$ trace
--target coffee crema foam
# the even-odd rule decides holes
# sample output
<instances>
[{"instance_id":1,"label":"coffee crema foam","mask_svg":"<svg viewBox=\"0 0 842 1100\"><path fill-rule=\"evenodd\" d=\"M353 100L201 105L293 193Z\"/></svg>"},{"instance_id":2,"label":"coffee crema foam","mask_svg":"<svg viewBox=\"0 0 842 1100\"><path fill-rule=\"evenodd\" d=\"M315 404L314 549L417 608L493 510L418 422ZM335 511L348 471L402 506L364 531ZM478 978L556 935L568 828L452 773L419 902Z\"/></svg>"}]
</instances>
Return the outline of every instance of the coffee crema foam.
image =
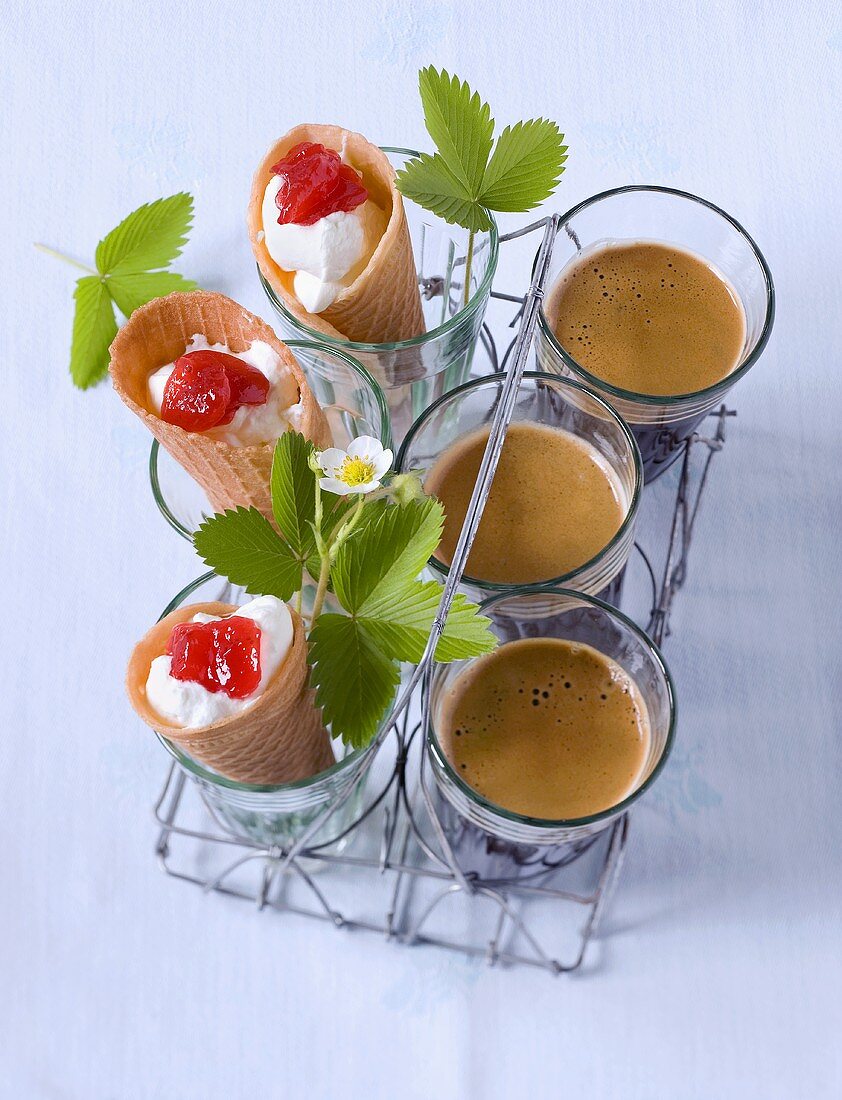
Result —
<instances>
[{"instance_id":1,"label":"coffee crema foam","mask_svg":"<svg viewBox=\"0 0 842 1100\"><path fill-rule=\"evenodd\" d=\"M516 421L509 427L491 489L467 563L466 574L481 581L504 584L523 584L552 580L573 571L594 558L618 533L629 507L615 473L594 446L572 433L542 424ZM445 524L436 557L446 565L450 564L467 511L490 431L485 427L461 437L443 452L426 477L425 490L439 499L445 510Z\"/></svg>"},{"instance_id":2,"label":"coffee crema foam","mask_svg":"<svg viewBox=\"0 0 842 1100\"><path fill-rule=\"evenodd\" d=\"M702 257L671 244L652 241L621 241L593 246L568 264L557 277L543 310L559 342L568 354L587 371L614 386L639 394L666 396L695 393L725 379L741 362L746 336L745 312L737 293L720 271Z\"/></svg>"},{"instance_id":3,"label":"coffee crema foam","mask_svg":"<svg viewBox=\"0 0 842 1100\"><path fill-rule=\"evenodd\" d=\"M447 690L439 705L436 726L441 747L458 775L477 792L497 806L522 815L556 821L576 819L607 810L621 802L639 783L650 749L650 727L646 704L635 682L616 662L587 644L553 638L510 641L469 665Z\"/></svg>"}]
</instances>

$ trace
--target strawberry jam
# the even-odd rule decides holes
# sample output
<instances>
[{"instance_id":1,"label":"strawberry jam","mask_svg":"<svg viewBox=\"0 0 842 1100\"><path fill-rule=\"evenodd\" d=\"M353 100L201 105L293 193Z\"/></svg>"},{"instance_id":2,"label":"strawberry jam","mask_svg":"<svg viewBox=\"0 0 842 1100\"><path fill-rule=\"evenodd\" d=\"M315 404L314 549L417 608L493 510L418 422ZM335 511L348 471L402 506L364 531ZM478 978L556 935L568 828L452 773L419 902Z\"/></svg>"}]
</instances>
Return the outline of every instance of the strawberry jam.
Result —
<instances>
[{"instance_id":1,"label":"strawberry jam","mask_svg":"<svg viewBox=\"0 0 842 1100\"><path fill-rule=\"evenodd\" d=\"M240 699L250 696L258 687L261 675L260 662L260 628L252 619L236 616L207 623L186 622L176 625L171 632L166 651L171 657L170 675L178 680L198 683L211 693L223 692L231 698Z\"/></svg>"},{"instance_id":2,"label":"strawberry jam","mask_svg":"<svg viewBox=\"0 0 842 1100\"><path fill-rule=\"evenodd\" d=\"M291 223L309 225L334 212L351 211L366 201L368 194L358 173L349 165L343 163L338 153L319 143L302 142L291 149L270 171L282 179L275 201L279 211L278 224Z\"/></svg>"},{"instance_id":3,"label":"strawberry jam","mask_svg":"<svg viewBox=\"0 0 842 1100\"><path fill-rule=\"evenodd\" d=\"M230 354L209 350L199 350L178 357L164 390L160 418L190 432L203 431L230 423L238 409L243 406L258 406L266 402L270 384L267 378L258 370Z\"/></svg>"}]
</instances>

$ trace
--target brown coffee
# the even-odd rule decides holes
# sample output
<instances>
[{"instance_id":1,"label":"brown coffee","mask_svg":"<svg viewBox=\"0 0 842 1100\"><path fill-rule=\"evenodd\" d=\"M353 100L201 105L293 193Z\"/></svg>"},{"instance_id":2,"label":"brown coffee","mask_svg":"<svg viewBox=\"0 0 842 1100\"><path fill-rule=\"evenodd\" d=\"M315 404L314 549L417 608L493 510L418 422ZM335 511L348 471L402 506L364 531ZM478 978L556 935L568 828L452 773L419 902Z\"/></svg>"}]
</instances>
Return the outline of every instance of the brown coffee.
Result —
<instances>
[{"instance_id":1,"label":"brown coffee","mask_svg":"<svg viewBox=\"0 0 842 1100\"><path fill-rule=\"evenodd\" d=\"M745 315L739 297L721 273L699 255L665 243L628 240L594 248L565 267L547 298L545 312L559 342L573 359L593 375L619 388L646 395L676 395L697 392L723 379L741 362L746 333Z\"/></svg>"},{"instance_id":2,"label":"brown coffee","mask_svg":"<svg viewBox=\"0 0 842 1100\"><path fill-rule=\"evenodd\" d=\"M531 422L515 422L510 426L482 518L467 562L466 575L480 580L506 584L532 583L554 579L582 566L601 551L619 531L628 508L616 476L594 446L568 432ZM451 562L477 476L489 434L487 427L462 437L441 454L429 473L424 488L442 502L446 516L442 539L435 556L447 565Z\"/></svg>"},{"instance_id":3,"label":"brown coffee","mask_svg":"<svg viewBox=\"0 0 842 1100\"><path fill-rule=\"evenodd\" d=\"M570 820L612 808L634 789L644 767L651 741L647 708L636 684L616 662L586 644L551 638L512 641L472 663L450 686L439 707L436 726L441 746L456 771L472 788L495 805L523 815L554 820Z\"/></svg>"}]
</instances>

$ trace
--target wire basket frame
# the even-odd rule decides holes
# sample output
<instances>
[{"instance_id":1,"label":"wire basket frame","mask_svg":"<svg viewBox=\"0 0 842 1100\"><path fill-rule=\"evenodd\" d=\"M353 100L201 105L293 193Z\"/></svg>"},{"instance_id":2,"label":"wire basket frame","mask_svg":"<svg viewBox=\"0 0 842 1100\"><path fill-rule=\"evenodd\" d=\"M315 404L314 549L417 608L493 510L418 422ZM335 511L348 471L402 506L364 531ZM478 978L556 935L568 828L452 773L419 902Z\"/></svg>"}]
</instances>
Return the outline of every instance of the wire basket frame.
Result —
<instances>
[{"instance_id":1,"label":"wire basket frame","mask_svg":"<svg viewBox=\"0 0 842 1100\"><path fill-rule=\"evenodd\" d=\"M428 672L489 491L529 351L560 217L555 215L500 238L502 242L543 229L532 285L523 298L491 291L495 299L516 303L518 332L501 357L490 328L484 324L480 339L492 371L507 372L475 489L423 659L409 674L389 722L379 734L379 751L371 753L362 775L366 793L351 823L332 833L330 822L359 785L324 810L288 845L264 845L231 830L175 761L170 766L153 812L158 829L156 856L166 874L212 892L249 901L262 908L313 918L344 929L373 932L397 944L439 946L494 964L521 964L556 974L578 970L599 927L619 875L629 828L628 812L602 832L553 853L553 859L520 852L511 873L490 879L463 870L450 847L442 803L429 776L424 748L425 715L416 690ZM723 406L704 421L712 430L694 433L682 444L667 536L658 562L652 549L634 543L650 598L646 629L658 646L669 634L670 615L676 595L686 580L691 542L712 459L723 448L727 419L736 414ZM623 575L614 585L611 603L619 603ZM421 286L424 294L443 293L442 286Z\"/></svg>"}]
</instances>

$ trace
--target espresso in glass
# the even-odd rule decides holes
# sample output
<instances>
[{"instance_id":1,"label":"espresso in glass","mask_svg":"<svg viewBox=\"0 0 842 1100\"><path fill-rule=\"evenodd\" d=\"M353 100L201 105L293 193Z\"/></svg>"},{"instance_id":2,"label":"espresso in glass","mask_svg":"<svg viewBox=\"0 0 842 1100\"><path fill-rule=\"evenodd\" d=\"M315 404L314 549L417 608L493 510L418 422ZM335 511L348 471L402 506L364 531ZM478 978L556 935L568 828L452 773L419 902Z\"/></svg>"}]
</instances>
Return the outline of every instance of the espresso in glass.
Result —
<instances>
[{"instance_id":1,"label":"espresso in glass","mask_svg":"<svg viewBox=\"0 0 842 1100\"><path fill-rule=\"evenodd\" d=\"M601 833L615 826L636 799L655 781L667 758L675 731L675 703L668 671L652 641L626 616L597 598L564 588L527 586L488 599L480 606L500 644L495 652L469 661L436 665L426 688L428 720L426 761L432 772L437 796L435 806L454 858L462 870L488 880L550 876L583 854Z\"/></svg>"},{"instance_id":2,"label":"espresso in glass","mask_svg":"<svg viewBox=\"0 0 842 1100\"><path fill-rule=\"evenodd\" d=\"M669 188L637 185L614 189L583 201L564 215L556 240L536 341L537 360L542 370L579 378L608 401L630 427L640 448L646 482L656 477L684 452L684 443L696 433L714 434L700 426L707 415L718 412L729 389L756 363L770 335L774 316L774 290L767 264L753 240L733 217L703 198Z\"/></svg>"},{"instance_id":3,"label":"espresso in glass","mask_svg":"<svg viewBox=\"0 0 842 1100\"><path fill-rule=\"evenodd\" d=\"M576 570L608 545L622 526L628 509L623 488L607 461L590 442L568 431L523 420L510 426L466 567L467 574L482 581L510 585L541 582ZM426 477L425 490L439 499L445 509L445 522L437 557L447 565L451 563L491 429L484 428L462 436L441 454Z\"/></svg>"},{"instance_id":4,"label":"espresso in glass","mask_svg":"<svg viewBox=\"0 0 842 1100\"><path fill-rule=\"evenodd\" d=\"M592 248L561 271L544 308L560 344L586 369L611 385L646 395L669 396L698 392L722 380L738 365L744 347L746 327L745 314L736 291L711 263L686 249L655 241L622 241Z\"/></svg>"},{"instance_id":5,"label":"espresso in glass","mask_svg":"<svg viewBox=\"0 0 842 1100\"><path fill-rule=\"evenodd\" d=\"M503 809L529 817L559 820L586 817L619 804L633 789L645 765L650 741L648 713L640 689L618 663L587 644L554 638L528 638L506 644L470 665L452 684L441 703L438 731L442 748L459 776L485 799Z\"/></svg>"}]
</instances>

